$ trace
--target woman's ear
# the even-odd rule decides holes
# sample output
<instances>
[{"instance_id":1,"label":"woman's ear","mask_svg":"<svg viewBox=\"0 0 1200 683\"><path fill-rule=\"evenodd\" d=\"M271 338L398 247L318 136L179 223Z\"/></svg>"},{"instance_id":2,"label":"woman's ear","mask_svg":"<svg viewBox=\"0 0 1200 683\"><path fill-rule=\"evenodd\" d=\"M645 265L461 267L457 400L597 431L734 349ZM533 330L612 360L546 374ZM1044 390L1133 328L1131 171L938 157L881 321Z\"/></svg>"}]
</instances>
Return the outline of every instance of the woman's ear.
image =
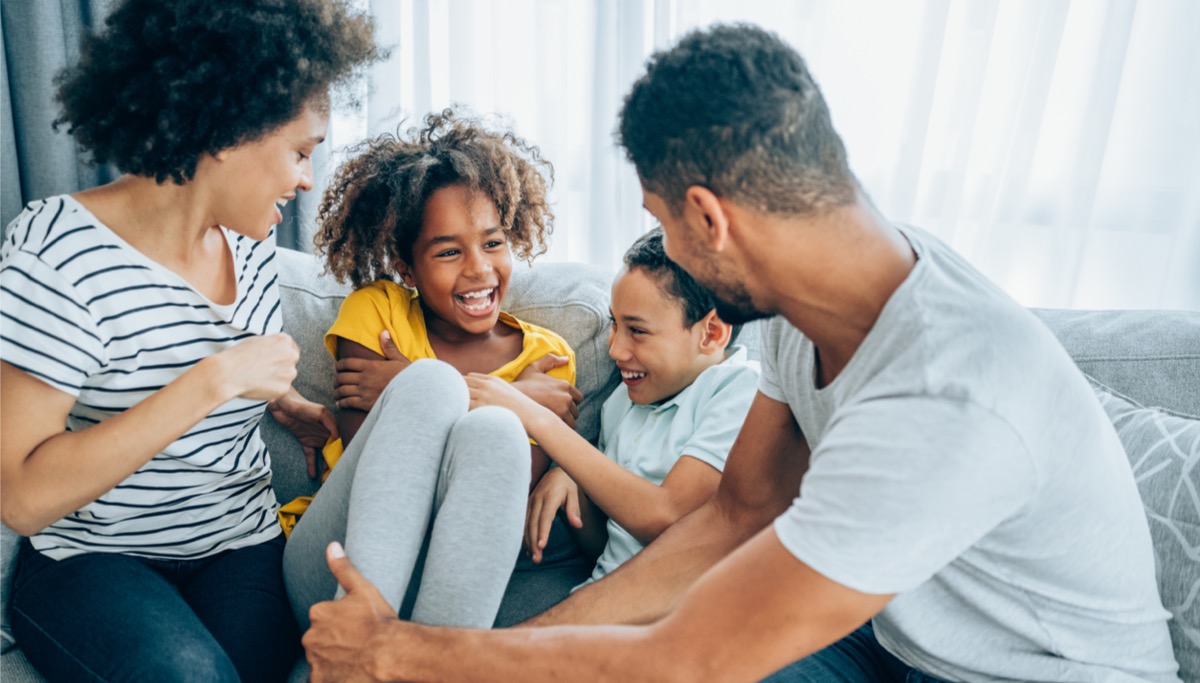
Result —
<instances>
[{"instance_id":1,"label":"woman's ear","mask_svg":"<svg viewBox=\"0 0 1200 683\"><path fill-rule=\"evenodd\" d=\"M708 188L698 185L691 185L685 192L685 203L684 208L685 218L690 216L704 227L709 246L715 253L724 249L729 233L729 215L717 196Z\"/></svg>"},{"instance_id":2,"label":"woman's ear","mask_svg":"<svg viewBox=\"0 0 1200 683\"><path fill-rule=\"evenodd\" d=\"M719 318L715 310L711 310L706 316L696 323L700 328L702 334L701 339L701 352L705 354L722 353L729 344L732 333L732 326Z\"/></svg>"}]
</instances>

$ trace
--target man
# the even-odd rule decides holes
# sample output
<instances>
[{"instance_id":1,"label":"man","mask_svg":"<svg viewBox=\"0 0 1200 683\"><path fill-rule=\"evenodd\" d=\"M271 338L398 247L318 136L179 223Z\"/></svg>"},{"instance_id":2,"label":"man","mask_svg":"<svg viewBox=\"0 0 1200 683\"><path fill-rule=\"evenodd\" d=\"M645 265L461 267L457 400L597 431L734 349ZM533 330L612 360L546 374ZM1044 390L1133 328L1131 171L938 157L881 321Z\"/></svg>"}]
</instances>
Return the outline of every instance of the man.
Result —
<instances>
[{"instance_id":1,"label":"man","mask_svg":"<svg viewBox=\"0 0 1200 683\"><path fill-rule=\"evenodd\" d=\"M620 569L520 629L487 632L432 628L399 622L334 545L329 564L349 593L342 601L317 605L305 643L316 680L753 681L787 665L779 680L876 680L1179 681L1158 593L1148 528L1122 447L1085 381L1050 332L931 235L891 224L875 210L854 179L820 93L800 56L770 33L739 25L696 32L653 58L622 109L618 135L643 184L645 207L664 225L669 256L717 294L721 319L736 323L777 313L765 330L761 388L731 453L718 494Z\"/></svg>"}]
</instances>

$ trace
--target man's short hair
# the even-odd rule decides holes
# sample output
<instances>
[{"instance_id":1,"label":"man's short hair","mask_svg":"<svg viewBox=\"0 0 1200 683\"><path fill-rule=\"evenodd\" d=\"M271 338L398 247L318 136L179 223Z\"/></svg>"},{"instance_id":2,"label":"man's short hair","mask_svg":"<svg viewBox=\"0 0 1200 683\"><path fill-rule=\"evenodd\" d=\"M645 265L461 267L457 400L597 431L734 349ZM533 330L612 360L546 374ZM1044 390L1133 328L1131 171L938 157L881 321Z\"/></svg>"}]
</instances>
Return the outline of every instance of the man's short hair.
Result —
<instances>
[{"instance_id":1,"label":"man's short hair","mask_svg":"<svg viewBox=\"0 0 1200 683\"><path fill-rule=\"evenodd\" d=\"M716 302L712 293L666 255L663 243L663 229L658 226L638 238L624 254L624 265L627 270L639 269L652 277L668 297L677 301L681 308L686 326L690 327L714 310ZM732 329L729 344L734 344L742 325L734 325Z\"/></svg>"},{"instance_id":2,"label":"man's short hair","mask_svg":"<svg viewBox=\"0 0 1200 683\"><path fill-rule=\"evenodd\" d=\"M855 202L858 185L848 165L844 145L832 126L826 102L801 56L776 35L750 25L720 25L686 34L675 46L650 56L645 74L635 83L620 112L617 136L647 189L663 198L674 216L680 213L687 188L696 184L754 210L797 215L816 213Z\"/></svg>"}]
</instances>

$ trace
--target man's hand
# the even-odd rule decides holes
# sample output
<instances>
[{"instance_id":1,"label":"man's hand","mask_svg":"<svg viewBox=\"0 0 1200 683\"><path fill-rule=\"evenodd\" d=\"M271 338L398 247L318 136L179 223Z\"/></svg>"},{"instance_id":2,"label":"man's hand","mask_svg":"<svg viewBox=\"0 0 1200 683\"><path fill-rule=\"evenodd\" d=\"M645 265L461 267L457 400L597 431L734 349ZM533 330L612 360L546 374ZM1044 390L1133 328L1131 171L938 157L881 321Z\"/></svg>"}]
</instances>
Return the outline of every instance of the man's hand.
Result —
<instances>
[{"instance_id":1,"label":"man's hand","mask_svg":"<svg viewBox=\"0 0 1200 683\"><path fill-rule=\"evenodd\" d=\"M380 345L386 360L370 360L359 358L345 358L337 361L336 366L337 372L335 386L336 405L340 408L351 408L369 412L389 382L412 362L402 355L393 342L388 331L384 330L380 335Z\"/></svg>"},{"instance_id":2,"label":"man's hand","mask_svg":"<svg viewBox=\"0 0 1200 683\"><path fill-rule=\"evenodd\" d=\"M398 620L395 613L373 584L363 577L350 562L340 544L334 541L327 549L327 561L332 573L347 593L342 599L318 603L310 609L311 626L302 640L311 669L310 681L314 683L333 682L378 681L373 673L372 638L384 625Z\"/></svg>"},{"instance_id":3,"label":"man's hand","mask_svg":"<svg viewBox=\"0 0 1200 683\"><path fill-rule=\"evenodd\" d=\"M576 528L582 528L583 524L580 508L579 487L561 468L552 468L542 478L528 500L526 528L524 543L534 563L540 563L543 551L547 543L553 521L560 508L564 511L569 524Z\"/></svg>"},{"instance_id":4,"label":"man's hand","mask_svg":"<svg viewBox=\"0 0 1200 683\"><path fill-rule=\"evenodd\" d=\"M335 418L326 407L304 398L293 386L286 393L268 404L267 408L276 421L294 435L302 447L305 455L309 478L316 479L319 473L320 462L317 456L330 438L338 438L338 430Z\"/></svg>"},{"instance_id":5,"label":"man's hand","mask_svg":"<svg viewBox=\"0 0 1200 683\"><path fill-rule=\"evenodd\" d=\"M550 370L567 365L570 361L568 357L548 354L527 365L511 384L535 402L549 409L573 429L579 413L579 404L583 399L582 393L569 382L547 375Z\"/></svg>"}]
</instances>

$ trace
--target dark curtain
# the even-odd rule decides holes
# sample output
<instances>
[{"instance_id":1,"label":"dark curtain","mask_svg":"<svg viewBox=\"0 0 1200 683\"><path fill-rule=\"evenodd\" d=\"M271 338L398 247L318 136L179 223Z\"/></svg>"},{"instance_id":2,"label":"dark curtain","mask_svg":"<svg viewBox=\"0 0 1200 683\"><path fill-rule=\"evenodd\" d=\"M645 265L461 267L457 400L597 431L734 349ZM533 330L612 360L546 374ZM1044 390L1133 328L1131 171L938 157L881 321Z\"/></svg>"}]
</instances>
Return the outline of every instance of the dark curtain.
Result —
<instances>
[{"instance_id":1,"label":"dark curtain","mask_svg":"<svg viewBox=\"0 0 1200 683\"><path fill-rule=\"evenodd\" d=\"M91 166L68 134L54 131L50 125L59 113L54 97L54 76L78 55L81 35L101 27L108 10L117 0L1 0L0 5L0 118L0 240L9 222L20 212L26 203L51 195L74 192L114 180L119 173L110 166ZM300 201L289 203L278 231L279 245L306 251L311 250L312 220L318 192L302 193ZM321 147L315 162L319 166L326 152Z\"/></svg>"}]
</instances>

